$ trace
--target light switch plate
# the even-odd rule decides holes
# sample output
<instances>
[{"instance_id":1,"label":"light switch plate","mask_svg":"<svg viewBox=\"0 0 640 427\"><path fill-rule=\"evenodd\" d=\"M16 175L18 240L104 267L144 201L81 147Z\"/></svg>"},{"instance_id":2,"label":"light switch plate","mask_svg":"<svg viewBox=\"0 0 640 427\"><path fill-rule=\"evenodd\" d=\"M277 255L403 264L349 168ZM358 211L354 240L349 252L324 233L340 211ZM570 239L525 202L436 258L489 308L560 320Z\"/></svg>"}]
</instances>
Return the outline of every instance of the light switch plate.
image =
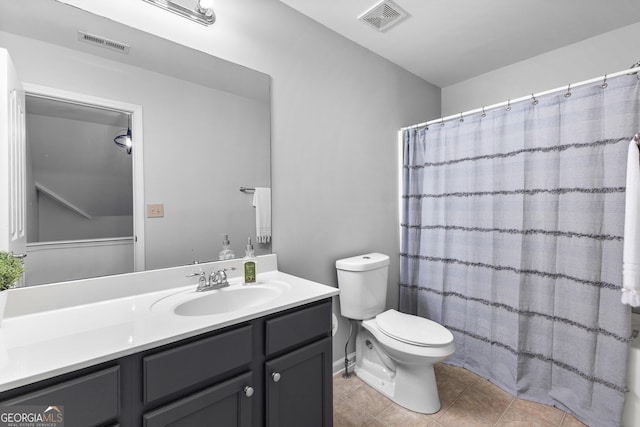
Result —
<instances>
[{"instance_id":1,"label":"light switch plate","mask_svg":"<svg viewBox=\"0 0 640 427\"><path fill-rule=\"evenodd\" d=\"M164 205L162 204L147 204L147 218L159 218L164 217Z\"/></svg>"}]
</instances>

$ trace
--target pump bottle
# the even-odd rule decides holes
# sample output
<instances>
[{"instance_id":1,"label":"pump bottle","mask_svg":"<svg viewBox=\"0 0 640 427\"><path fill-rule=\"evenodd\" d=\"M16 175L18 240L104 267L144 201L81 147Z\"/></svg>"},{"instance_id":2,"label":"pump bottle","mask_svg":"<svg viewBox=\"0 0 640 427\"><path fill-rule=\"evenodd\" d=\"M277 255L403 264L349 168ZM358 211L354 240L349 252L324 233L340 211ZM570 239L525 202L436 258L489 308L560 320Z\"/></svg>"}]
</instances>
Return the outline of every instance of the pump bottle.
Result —
<instances>
[{"instance_id":1,"label":"pump bottle","mask_svg":"<svg viewBox=\"0 0 640 427\"><path fill-rule=\"evenodd\" d=\"M226 233L224 236L223 244L223 248L219 253L219 260L229 260L235 258L235 254L234 253L230 248L230 242Z\"/></svg>"},{"instance_id":2,"label":"pump bottle","mask_svg":"<svg viewBox=\"0 0 640 427\"><path fill-rule=\"evenodd\" d=\"M251 284L256 282L257 259L254 254L254 248L250 238L248 238L248 243L246 247L245 256L243 259L243 266L244 284Z\"/></svg>"}]
</instances>

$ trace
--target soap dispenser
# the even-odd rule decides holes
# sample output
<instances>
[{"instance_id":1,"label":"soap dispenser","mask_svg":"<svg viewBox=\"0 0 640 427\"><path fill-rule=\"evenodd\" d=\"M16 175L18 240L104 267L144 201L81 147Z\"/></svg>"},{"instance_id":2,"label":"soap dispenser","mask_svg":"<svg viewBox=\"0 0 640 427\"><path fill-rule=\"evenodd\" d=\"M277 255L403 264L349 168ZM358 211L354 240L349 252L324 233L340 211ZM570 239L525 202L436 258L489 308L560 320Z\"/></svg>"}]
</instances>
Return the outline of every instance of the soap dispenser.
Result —
<instances>
[{"instance_id":1,"label":"soap dispenser","mask_svg":"<svg viewBox=\"0 0 640 427\"><path fill-rule=\"evenodd\" d=\"M256 282L256 275L257 259L254 253L254 248L250 238L248 238L248 243L246 247L245 257L243 259L243 266L244 284L250 284Z\"/></svg>"},{"instance_id":2,"label":"soap dispenser","mask_svg":"<svg viewBox=\"0 0 640 427\"><path fill-rule=\"evenodd\" d=\"M230 248L230 242L226 233L224 236L223 245L222 243L223 248L219 253L219 260L229 260L235 258L235 254L234 253Z\"/></svg>"}]
</instances>

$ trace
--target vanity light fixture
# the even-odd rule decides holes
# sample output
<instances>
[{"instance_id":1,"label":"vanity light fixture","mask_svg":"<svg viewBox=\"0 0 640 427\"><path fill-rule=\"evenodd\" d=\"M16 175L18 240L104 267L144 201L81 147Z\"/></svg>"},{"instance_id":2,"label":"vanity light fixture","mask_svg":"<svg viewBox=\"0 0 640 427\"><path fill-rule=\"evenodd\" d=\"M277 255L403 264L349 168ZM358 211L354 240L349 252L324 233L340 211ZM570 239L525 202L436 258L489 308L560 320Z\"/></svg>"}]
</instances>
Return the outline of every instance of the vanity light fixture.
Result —
<instances>
[{"instance_id":1,"label":"vanity light fixture","mask_svg":"<svg viewBox=\"0 0 640 427\"><path fill-rule=\"evenodd\" d=\"M120 147L125 148L127 152L127 154L131 154L132 150L132 146L131 129L127 129L126 133L117 135L114 139L114 143Z\"/></svg>"},{"instance_id":2,"label":"vanity light fixture","mask_svg":"<svg viewBox=\"0 0 640 427\"><path fill-rule=\"evenodd\" d=\"M211 25L216 21L216 16L213 10L213 4L214 0L142 0L155 5L164 9L172 12L191 20L207 26Z\"/></svg>"}]
</instances>

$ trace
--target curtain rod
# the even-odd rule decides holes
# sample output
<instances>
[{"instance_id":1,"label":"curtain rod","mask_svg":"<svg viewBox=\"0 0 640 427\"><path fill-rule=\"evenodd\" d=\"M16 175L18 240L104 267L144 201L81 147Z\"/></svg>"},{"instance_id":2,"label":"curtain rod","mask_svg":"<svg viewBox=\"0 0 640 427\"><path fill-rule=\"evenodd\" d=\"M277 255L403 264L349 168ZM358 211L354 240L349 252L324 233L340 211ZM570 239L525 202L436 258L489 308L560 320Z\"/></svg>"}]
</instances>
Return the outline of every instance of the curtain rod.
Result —
<instances>
[{"instance_id":1,"label":"curtain rod","mask_svg":"<svg viewBox=\"0 0 640 427\"><path fill-rule=\"evenodd\" d=\"M400 131L427 126L434 124L441 123L454 119L460 119L471 114L484 113L487 111L503 107L508 107L515 103L529 100L532 101L537 101L536 98L565 90L570 93L571 88L573 88L601 81L605 86L607 79L617 77L625 74L632 75L637 75L639 71L637 67L640 67L640 60L630 68L625 70L610 74L571 84L522 97L502 102L456 114L401 128Z\"/></svg>"}]
</instances>

